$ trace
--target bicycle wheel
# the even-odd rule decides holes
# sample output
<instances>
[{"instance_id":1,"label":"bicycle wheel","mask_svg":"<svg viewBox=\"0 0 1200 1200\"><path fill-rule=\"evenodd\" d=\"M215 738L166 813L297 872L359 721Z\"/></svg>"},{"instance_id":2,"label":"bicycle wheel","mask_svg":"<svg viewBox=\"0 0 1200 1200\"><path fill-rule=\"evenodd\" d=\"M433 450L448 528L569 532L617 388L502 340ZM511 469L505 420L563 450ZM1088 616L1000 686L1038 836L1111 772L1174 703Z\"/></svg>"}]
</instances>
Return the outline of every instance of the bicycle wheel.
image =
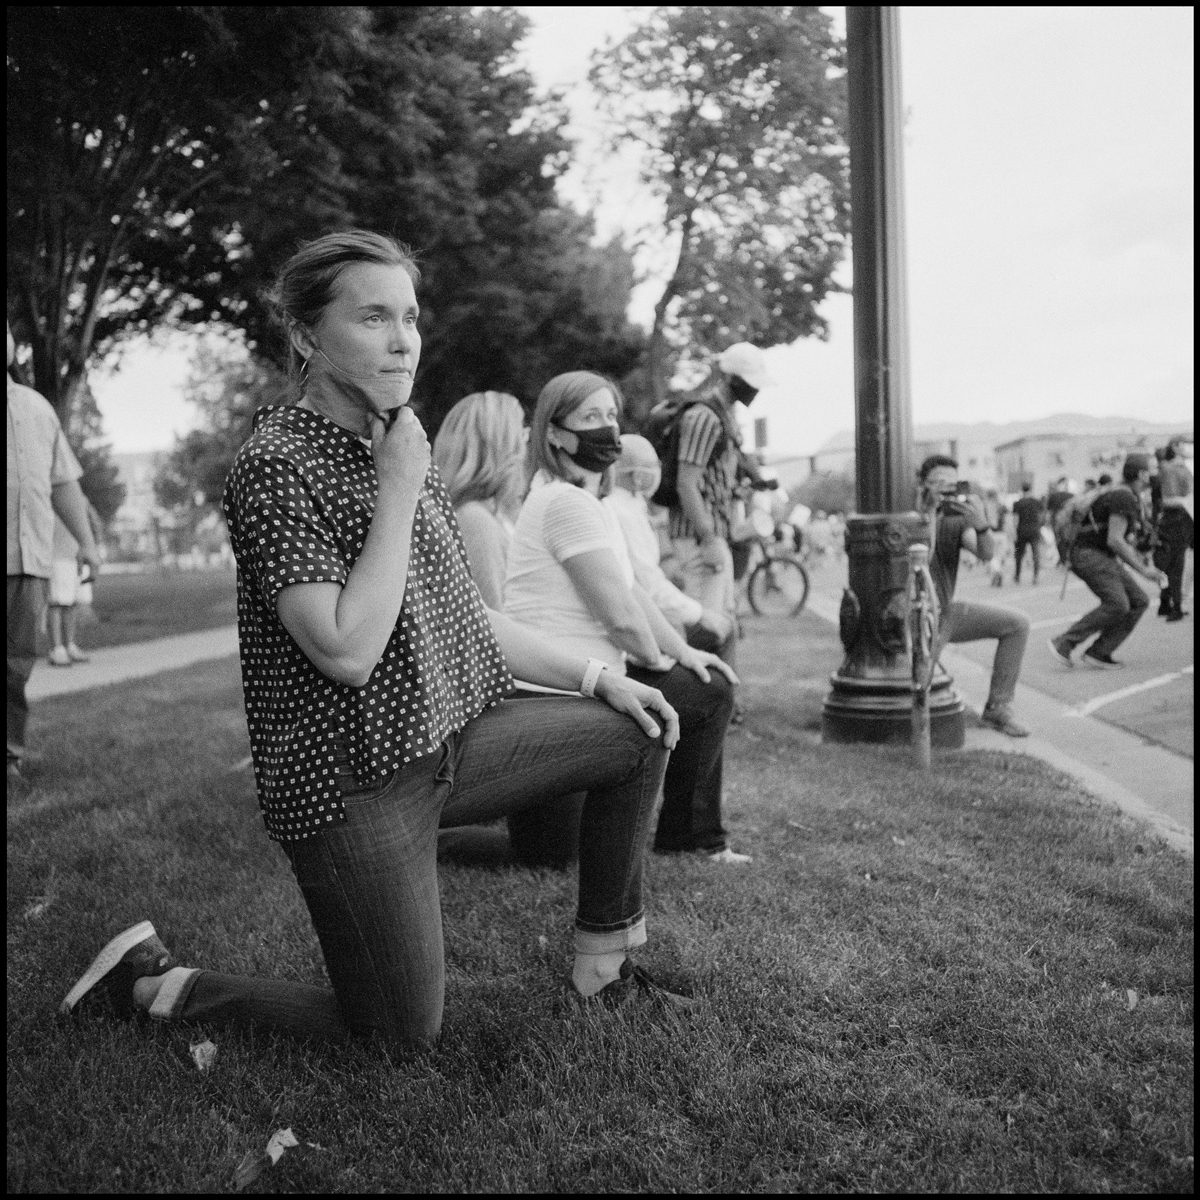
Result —
<instances>
[{"instance_id":1,"label":"bicycle wheel","mask_svg":"<svg viewBox=\"0 0 1200 1200\"><path fill-rule=\"evenodd\" d=\"M807 599L809 588L809 576L802 563L789 556L767 558L755 568L750 577L747 590L749 602L755 613L765 616L796 616L803 608Z\"/></svg>"}]
</instances>

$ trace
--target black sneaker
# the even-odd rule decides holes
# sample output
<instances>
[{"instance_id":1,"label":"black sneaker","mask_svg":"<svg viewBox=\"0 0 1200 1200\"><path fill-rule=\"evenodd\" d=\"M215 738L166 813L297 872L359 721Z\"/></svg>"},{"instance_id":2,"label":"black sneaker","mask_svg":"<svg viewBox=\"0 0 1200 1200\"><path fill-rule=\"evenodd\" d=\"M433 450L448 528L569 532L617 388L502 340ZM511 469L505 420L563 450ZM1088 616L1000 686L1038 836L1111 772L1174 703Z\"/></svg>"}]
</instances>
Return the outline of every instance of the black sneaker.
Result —
<instances>
[{"instance_id":1,"label":"black sneaker","mask_svg":"<svg viewBox=\"0 0 1200 1200\"><path fill-rule=\"evenodd\" d=\"M626 958L621 965L619 978L606 986L594 996L587 998L587 1002L598 1002L608 1008L619 1008L640 1000L648 1000L654 1003L680 1012L691 1011L699 1006L695 999L672 992L656 982L644 969Z\"/></svg>"},{"instance_id":2,"label":"black sneaker","mask_svg":"<svg viewBox=\"0 0 1200 1200\"><path fill-rule=\"evenodd\" d=\"M1071 658L1071 650L1067 648L1056 638L1050 638L1047 643L1048 648L1052 654L1059 662L1068 667L1073 667L1074 664Z\"/></svg>"},{"instance_id":3,"label":"black sneaker","mask_svg":"<svg viewBox=\"0 0 1200 1200\"><path fill-rule=\"evenodd\" d=\"M59 1013L67 1015L94 1011L127 1019L134 1015L133 986L139 978L162 975L174 965L170 954L149 921L144 921L123 931L106 944L60 1004Z\"/></svg>"},{"instance_id":4,"label":"black sneaker","mask_svg":"<svg viewBox=\"0 0 1200 1200\"><path fill-rule=\"evenodd\" d=\"M1082 659L1090 665L1101 669L1110 670L1121 669L1125 667L1125 663L1114 659L1111 655L1095 652L1089 649L1082 654Z\"/></svg>"}]
</instances>

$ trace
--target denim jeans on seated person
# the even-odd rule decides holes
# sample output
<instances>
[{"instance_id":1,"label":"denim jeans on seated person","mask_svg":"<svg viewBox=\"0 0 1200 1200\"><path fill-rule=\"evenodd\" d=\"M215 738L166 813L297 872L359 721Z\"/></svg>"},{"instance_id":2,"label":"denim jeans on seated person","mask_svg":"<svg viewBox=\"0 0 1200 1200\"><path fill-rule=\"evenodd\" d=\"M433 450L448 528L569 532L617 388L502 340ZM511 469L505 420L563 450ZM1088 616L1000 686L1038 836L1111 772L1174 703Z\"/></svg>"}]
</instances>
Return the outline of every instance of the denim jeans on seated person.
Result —
<instances>
[{"instance_id":1,"label":"denim jeans on seated person","mask_svg":"<svg viewBox=\"0 0 1200 1200\"><path fill-rule=\"evenodd\" d=\"M946 644L959 644L995 638L997 642L986 706L989 710L1009 706L1014 698L1030 630L1030 620L1023 612L1000 606L952 601L943 617L939 631L939 649Z\"/></svg>"},{"instance_id":2,"label":"denim jeans on seated person","mask_svg":"<svg viewBox=\"0 0 1200 1200\"><path fill-rule=\"evenodd\" d=\"M633 721L596 700L564 697L505 701L479 715L436 752L401 768L389 779L344 794L347 819L310 838L284 844L316 929L332 987L199 971L170 971L150 1014L161 1019L259 1024L320 1037L378 1033L394 1049L434 1044L441 1030L445 977L437 863L437 828L490 821L553 794L587 791L581 820L576 949L590 954L634 948L646 940L642 893L644 858L668 755L661 738L650 740Z\"/></svg>"}]
</instances>

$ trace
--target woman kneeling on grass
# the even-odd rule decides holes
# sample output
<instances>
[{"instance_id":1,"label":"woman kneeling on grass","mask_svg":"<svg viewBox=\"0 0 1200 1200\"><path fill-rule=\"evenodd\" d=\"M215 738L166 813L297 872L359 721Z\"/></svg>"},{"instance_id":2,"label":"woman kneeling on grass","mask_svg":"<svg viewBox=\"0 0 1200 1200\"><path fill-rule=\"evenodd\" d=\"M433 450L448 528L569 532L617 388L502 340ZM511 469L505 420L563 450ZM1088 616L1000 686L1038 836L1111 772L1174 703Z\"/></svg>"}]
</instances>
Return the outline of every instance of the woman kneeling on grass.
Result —
<instances>
[{"instance_id":1,"label":"woman kneeling on grass","mask_svg":"<svg viewBox=\"0 0 1200 1200\"><path fill-rule=\"evenodd\" d=\"M333 988L176 967L148 921L110 940L64 1000L64 1013L95 1007L171 1020L255 1023L312 1035L381 1034L395 1048L431 1045L440 1033L444 995L444 959L436 859L438 826L487 822L554 794L587 792L580 833L579 892L572 985L579 996L617 1000L640 993L689 1004L655 986L627 953L647 940L642 905L643 862L669 750L678 739L678 717L660 692L567 651L484 606L470 578L461 537L421 426L408 405L420 353L415 265L407 249L380 235L355 231L324 236L301 249L284 268L274 297L289 340L300 395L296 404L262 410L226 481L225 509L235 553L243 684L257 788L267 831L285 850L309 909ZM541 685L583 693L554 700L505 700L513 688L510 670Z\"/></svg>"}]
</instances>

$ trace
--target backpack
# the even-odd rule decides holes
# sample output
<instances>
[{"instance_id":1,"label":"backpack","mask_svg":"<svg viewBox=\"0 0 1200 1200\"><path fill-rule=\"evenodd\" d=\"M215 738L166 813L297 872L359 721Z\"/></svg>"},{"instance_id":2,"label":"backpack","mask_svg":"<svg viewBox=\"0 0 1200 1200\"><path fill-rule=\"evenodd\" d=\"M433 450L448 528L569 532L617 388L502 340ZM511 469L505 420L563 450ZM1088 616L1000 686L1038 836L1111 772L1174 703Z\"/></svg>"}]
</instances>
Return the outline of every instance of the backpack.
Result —
<instances>
[{"instance_id":1,"label":"backpack","mask_svg":"<svg viewBox=\"0 0 1200 1200\"><path fill-rule=\"evenodd\" d=\"M653 406L647 417L643 434L655 449L661 464L661 482L649 502L667 508L678 507L679 501L678 493L679 439L681 418L686 409L695 404L706 404L721 420L722 431L713 453L720 454L724 448L726 435L724 418L713 403L692 397L673 397Z\"/></svg>"},{"instance_id":2,"label":"backpack","mask_svg":"<svg viewBox=\"0 0 1200 1200\"><path fill-rule=\"evenodd\" d=\"M1081 531L1100 532L1091 510L1096 500L1113 490L1117 485L1108 485L1088 490L1070 498L1062 504L1052 519L1052 529L1060 562L1067 566L1076 540Z\"/></svg>"}]
</instances>

